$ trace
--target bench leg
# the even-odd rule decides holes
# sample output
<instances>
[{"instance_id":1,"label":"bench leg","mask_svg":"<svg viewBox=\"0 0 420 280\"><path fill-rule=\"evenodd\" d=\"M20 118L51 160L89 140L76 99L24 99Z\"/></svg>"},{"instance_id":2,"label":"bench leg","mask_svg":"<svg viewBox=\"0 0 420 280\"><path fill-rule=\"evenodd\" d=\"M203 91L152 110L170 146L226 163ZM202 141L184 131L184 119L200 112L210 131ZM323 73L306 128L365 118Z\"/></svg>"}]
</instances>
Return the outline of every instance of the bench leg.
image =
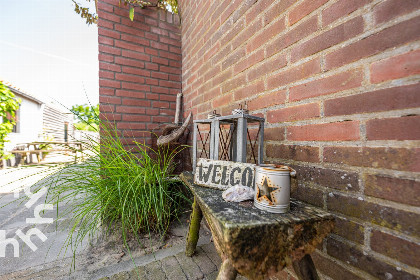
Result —
<instances>
[{"instance_id":1,"label":"bench leg","mask_svg":"<svg viewBox=\"0 0 420 280\"><path fill-rule=\"evenodd\" d=\"M237 274L237 270L233 267L230 260L229 259L225 259L222 264L221 266L217 277L216 280L232 280L236 279Z\"/></svg>"},{"instance_id":2,"label":"bench leg","mask_svg":"<svg viewBox=\"0 0 420 280\"><path fill-rule=\"evenodd\" d=\"M190 257L194 254L197 244L199 237L199 233L200 225L203 215L199 205L196 198L194 196L193 210L190 219L189 231L187 236L186 249L186 255Z\"/></svg>"},{"instance_id":3,"label":"bench leg","mask_svg":"<svg viewBox=\"0 0 420 280\"><path fill-rule=\"evenodd\" d=\"M311 257L308 253L302 259L298 261L294 261L292 264L296 274L299 280L318 280L320 279L317 273L315 266Z\"/></svg>"}]
</instances>

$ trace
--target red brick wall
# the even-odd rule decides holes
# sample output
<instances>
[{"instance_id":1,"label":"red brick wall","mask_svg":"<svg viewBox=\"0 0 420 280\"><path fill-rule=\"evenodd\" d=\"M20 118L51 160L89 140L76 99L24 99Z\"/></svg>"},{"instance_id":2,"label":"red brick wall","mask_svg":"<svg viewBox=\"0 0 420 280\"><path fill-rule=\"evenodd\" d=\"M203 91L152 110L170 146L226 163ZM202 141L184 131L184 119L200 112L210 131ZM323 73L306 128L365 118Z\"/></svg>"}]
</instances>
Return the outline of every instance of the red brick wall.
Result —
<instances>
[{"instance_id":1,"label":"red brick wall","mask_svg":"<svg viewBox=\"0 0 420 280\"><path fill-rule=\"evenodd\" d=\"M262 114L266 119L265 157L267 161L289 164L298 170L298 179L293 188L293 196L333 212L337 218L336 230L313 256L322 275L337 279L414 279L420 276L420 151L419 147L420 133L420 1L416 0L320 0L280 1L248 0L236 1L182 0L180 4L182 19L182 80L186 114L191 108L195 119L206 118L207 113L216 109L225 116L242 101L248 101L252 114Z\"/></svg>"},{"instance_id":2,"label":"red brick wall","mask_svg":"<svg viewBox=\"0 0 420 280\"><path fill-rule=\"evenodd\" d=\"M116 121L117 129L125 136L127 141L144 139L151 136L142 132L154 130L159 124L172 122L174 117L176 94L181 91L181 42L179 17L163 11L150 8L146 9L135 8L134 22L129 20L128 13L128 7L118 5L119 0L98 0L98 30L100 75L100 108L103 118Z\"/></svg>"}]
</instances>

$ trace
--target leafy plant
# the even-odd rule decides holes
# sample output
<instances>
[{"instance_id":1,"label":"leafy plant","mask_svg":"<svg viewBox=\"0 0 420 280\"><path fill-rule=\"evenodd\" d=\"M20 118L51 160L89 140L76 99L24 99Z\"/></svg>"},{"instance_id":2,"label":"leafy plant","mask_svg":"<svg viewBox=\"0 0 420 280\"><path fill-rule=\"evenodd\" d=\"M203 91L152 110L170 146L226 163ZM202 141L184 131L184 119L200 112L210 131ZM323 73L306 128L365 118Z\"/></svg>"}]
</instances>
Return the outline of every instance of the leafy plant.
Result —
<instances>
[{"instance_id":1,"label":"leafy plant","mask_svg":"<svg viewBox=\"0 0 420 280\"><path fill-rule=\"evenodd\" d=\"M134 146L128 149L125 139L119 136L113 125L101 124L101 138L99 143L94 139L90 139L83 144L91 158L77 165L70 165L62 169L54 178L60 178L52 180L47 184L48 188L47 201L65 209L60 215L71 218L70 232L65 245L66 249L71 248L74 252L86 237L93 237L104 230L108 233L120 232L125 245L128 247L127 242L129 235L137 238L140 233L149 233L153 232L163 236L167 230L171 220L177 216L183 204L187 199L181 184L171 176L174 167L173 158L182 148L174 150L164 149L154 150L142 143L133 142Z\"/></svg>"},{"instance_id":2,"label":"leafy plant","mask_svg":"<svg viewBox=\"0 0 420 280\"><path fill-rule=\"evenodd\" d=\"M156 7L162 9L172 11L170 12L178 14L178 0L157 0L153 1L133 0L120 0L118 4L124 3L124 5L130 5L129 16L132 21L134 18L134 7L144 8L151 7ZM74 11L78 14L83 18L86 19L86 22L88 25L97 23L98 16L96 12L92 12L89 7L84 6L75 0L71 0L74 5ZM84 0L87 2L95 2L95 6L97 6L97 0Z\"/></svg>"},{"instance_id":3,"label":"leafy plant","mask_svg":"<svg viewBox=\"0 0 420 280\"><path fill-rule=\"evenodd\" d=\"M157 7L162 9L172 11L170 12L178 14L178 1L176 0L161 0L153 1L156 3L153 3L148 1L138 0L124 0L124 5L130 4L129 14L129 18L130 18L132 22L134 18L134 8L137 7L141 8L141 9L149 7ZM120 6L122 1L120 0Z\"/></svg>"},{"instance_id":4,"label":"leafy plant","mask_svg":"<svg viewBox=\"0 0 420 280\"><path fill-rule=\"evenodd\" d=\"M9 88L0 81L0 141L0 158L6 158L4 147L4 143L8 141L6 136L13 130L13 126L16 124L15 117L15 113L18 109L21 102L21 100L15 97L15 95L11 92Z\"/></svg>"},{"instance_id":5,"label":"leafy plant","mask_svg":"<svg viewBox=\"0 0 420 280\"><path fill-rule=\"evenodd\" d=\"M76 105L72 106L71 111L74 115L74 120L75 118L76 123L74 123L75 128L79 130L98 131L99 123L99 103L95 106L85 104L83 105Z\"/></svg>"},{"instance_id":6,"label":"leafy plant","mask_svg":"<svg viewBox=\"0 0 420 280\"><path fill-rule=\"evenodd\" d=\"M43 155L43 159L44 158L50 153L47 151L52 149L52 145L50 144L40 144L37 148L44 151L42 155ZM54 136L48 134L44 134L42 138L44 142L53 142L55 140L54 137Z\"/></svg>"},{"instance_id":7,"label":"leafy plant","mask_svg":"<svg viewBox=\"0 0 420 280\"><path fill-rule=\"evenodd\" d=\"M86 24L90 25L91 24L96 24L97 22L97 15L95 12L91 12L89 7L83 7L83 5L79 3L74 0L72 0L72 1L74 5L74 11L81 16L81 18L87 19L86 20ZM94 1L92 0L86 0L84 1L90 2ZM97 0L95 0L95 7L97 4Z\"/></svg>"}]
</instances>

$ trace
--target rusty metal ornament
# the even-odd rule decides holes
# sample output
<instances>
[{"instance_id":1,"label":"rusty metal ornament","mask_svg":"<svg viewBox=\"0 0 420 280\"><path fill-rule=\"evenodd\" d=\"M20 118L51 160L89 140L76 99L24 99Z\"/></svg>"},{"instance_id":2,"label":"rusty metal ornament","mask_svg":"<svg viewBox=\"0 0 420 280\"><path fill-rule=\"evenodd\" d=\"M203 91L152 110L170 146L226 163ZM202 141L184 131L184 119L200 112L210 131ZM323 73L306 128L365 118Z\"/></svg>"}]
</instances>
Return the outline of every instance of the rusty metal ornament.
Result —
<instances>
[{"instance_id":1,"label":"rusty metal ornament","mask_svg":"<svg viewBox=\"0 0 420 280\"><path fill-rule=\"evenodd\" d=\"M287 166L265 165L256 166L255 179L255 188L254 205L259 209L274 213L285 213L289 211L290 205L290 175L294 170Z\"/></svg>"},{"instance_id":2,"label":"rusty metal ornament","mask_svg":"<svg viewBox=\"0 0 420 280\"><path fill-rule=\"evenodd\" d=\"M272 197L272 192L273 192L279 189L280 188L273 187L270 185L269 185L267 177L263 177L263 184L259 186L258 187L258 193L257 197L259 201L265 200L270 205L274 205L273 202L275 200L275 196L273 195Z\"/></svg>"},{"instance_id":3,"label":"rusty metal ornament","mask_svg":"<svg viewBox=\"0 0 420 280\"><path fill-rule=\"evenodd\" d=\"M213 110L213 112L208 114L208 119L213 119L217 117L218 117L222 116L215 111L217 110Z\"/></svg>"}]
</instances>

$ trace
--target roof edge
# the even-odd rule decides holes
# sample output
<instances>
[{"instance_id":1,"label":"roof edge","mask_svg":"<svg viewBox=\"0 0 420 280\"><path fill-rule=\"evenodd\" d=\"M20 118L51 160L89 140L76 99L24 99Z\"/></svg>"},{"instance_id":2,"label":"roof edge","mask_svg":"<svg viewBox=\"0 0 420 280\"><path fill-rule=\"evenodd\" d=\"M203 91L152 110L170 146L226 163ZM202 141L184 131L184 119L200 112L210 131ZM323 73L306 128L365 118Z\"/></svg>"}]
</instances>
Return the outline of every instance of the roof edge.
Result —
<instances>
[{"instance_id":1,"label":"roof edge","mask_svg":"<svg viewBox=\"0 0 420 280\"><path fill-rule=\"evenodd\" d=\"M43 104L46 102L41 101L41 100L34 97L28 94L16 89L12 87L7 85L8 87L14 94L19 95L26 98L34 101L39 104Z\"/></svg>"}]
</instances>

